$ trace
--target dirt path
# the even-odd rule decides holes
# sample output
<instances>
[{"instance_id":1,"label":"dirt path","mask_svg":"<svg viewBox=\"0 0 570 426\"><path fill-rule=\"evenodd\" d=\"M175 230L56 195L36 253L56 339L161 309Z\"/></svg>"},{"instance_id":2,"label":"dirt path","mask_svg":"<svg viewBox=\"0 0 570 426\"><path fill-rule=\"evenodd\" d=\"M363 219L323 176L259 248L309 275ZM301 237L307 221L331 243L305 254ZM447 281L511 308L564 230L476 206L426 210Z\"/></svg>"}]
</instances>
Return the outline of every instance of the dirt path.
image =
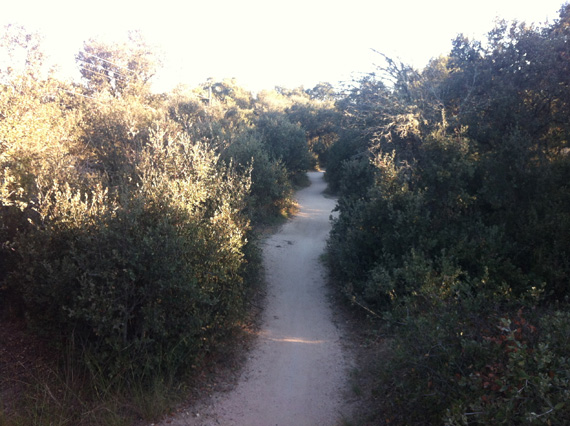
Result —
<instances>
[{"instance_id":1,"label":"dirt path","mask_svg":"<svg viewBox=\"0 0 570 426\"><path fill-rule=\"evenodd\" d=\"M300 211L275 234L267 239L263 248L268 290L266 304L258 339L237 386L228 393L215 395L209 400L193 408L177 419L168 421L168 425L279 426L295 425L330 426L341 424L343 416L348 414L349 408L345 402L349 359L342 349L340 332L333 322L332 311L326 295L324 272L319 260L330 228L329 217L335 202L322 196L326 186L321 172L310 172L311 186L296 193Z\"/></svg>"}]
</instances>

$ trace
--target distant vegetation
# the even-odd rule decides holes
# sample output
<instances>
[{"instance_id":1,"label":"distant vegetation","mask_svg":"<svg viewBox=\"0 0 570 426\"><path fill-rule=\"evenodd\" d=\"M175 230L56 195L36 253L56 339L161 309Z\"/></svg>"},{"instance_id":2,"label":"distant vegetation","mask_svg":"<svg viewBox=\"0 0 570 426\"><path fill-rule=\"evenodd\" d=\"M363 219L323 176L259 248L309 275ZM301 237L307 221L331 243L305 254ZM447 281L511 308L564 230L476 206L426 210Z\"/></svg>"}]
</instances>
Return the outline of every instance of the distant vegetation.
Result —
<instances>
[{"instance_id":1,"label":"distant vegetation","mask_svg":"<svg viewBox=\"0 0 570 426\"><path fill-rule=\"evenodd\" d=\"M375 424L568 424L570 420L570 144L570 6L564 6L557 21L544 27L499 22L484 42L457 36L449 55L434 59L421 72L385 57L386 66L377 75L364 78L336 105L344 115L340 137L329 151L327 175L330 186L340 194L338 212L328 245L328 258L335 281L345 294L373 317L381 318L382 329L391 335L391 350L384 352L377 375Z\"/></svg>"}]
</instances>

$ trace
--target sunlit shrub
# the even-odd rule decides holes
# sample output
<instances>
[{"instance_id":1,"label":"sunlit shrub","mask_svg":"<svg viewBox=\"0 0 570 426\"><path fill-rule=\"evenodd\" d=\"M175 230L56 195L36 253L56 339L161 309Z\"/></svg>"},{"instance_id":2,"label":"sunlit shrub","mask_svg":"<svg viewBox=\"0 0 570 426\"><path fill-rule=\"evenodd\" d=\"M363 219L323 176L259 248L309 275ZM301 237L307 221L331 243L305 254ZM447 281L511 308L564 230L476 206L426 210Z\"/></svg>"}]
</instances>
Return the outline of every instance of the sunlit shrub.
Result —
<instances>
[{"instance_id":1,"label":"sunlit shrub","mask_svg":"<svg viewBox=\"0 0 570 426\"><path fill-rule=\"evenodd\" d=\"M61 334L62 339L75 339L80 345L91 368L120 378L127 374L137 377L188 369L202 358L216 342L230 330L242 315L245 289L241 273L247 221L242 216L244 198L249 188L249 178L235 176L231 170L220 166L214 153L185 139L170 139L159 131L140 154L140 162L136 164L139 184L136 189L128 186L113 193L101 187L83 193L72 189L69 185L54 185L52 192L39 202L39 217L32 230L18 239L19 267L11 278L21 289L30 321L40 331Z\"/></svg>"},{"instance_id":2,"label":"sunlit shrub","mask_svg":"<svg viewBox=\"0 0 570 426\"><path fill-rule=\"evenodd\" d=\"M59 180L65 181L78 187L84 183L84 175L79 162L85 152L79 141L81 130L77 127L81 116L77 111L67 111L62 106L65 96L61 95L61 86L57 81L47 80L37 81L25 76L12 79L11 84L0 84L0 269L0 310L4 309L14 312L21 312L21 301L18 293L7 280L7 275L15 266L14 251L14 239L17 233L24 232L30 228L30 220L36 216L34 210L38 205L38 200L50 192L54 181Z\"/></svg>"}]
</instances>

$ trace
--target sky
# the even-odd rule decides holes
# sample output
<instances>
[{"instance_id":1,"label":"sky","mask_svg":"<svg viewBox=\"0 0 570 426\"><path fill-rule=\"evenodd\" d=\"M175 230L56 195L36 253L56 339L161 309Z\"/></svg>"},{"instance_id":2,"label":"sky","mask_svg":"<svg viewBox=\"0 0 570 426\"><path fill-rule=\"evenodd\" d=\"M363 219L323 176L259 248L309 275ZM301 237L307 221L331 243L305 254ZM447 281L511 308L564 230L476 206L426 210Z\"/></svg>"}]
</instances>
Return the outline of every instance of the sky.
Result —
<instances>
[{"instance_id":1,"label":"sky","mask_svg":"<svg viewBox=\"0 0 570 426\"><path fill-rule=\"evenodd\" d=\"M564 0L386 0L151 0L11 0L0 9L0 24L17 23L41 33L45 39L45 48L65 76L76 74L74 57L86 40L93 37L118 41L126 40L127 30L140 30L148 42L162 52L164 65L155 78L155 90L169 90L179 83L196 86L211 77L216 79L235 78L239 84L253 92L278 86L311 88L320 82L338 83L371 71L380 58L372 48L419 68L425 66L430 59L449 52L452 40L460 33L481 40L493 27L495 18L539 23L556 19Z\"/></svg>"}]
</instances>

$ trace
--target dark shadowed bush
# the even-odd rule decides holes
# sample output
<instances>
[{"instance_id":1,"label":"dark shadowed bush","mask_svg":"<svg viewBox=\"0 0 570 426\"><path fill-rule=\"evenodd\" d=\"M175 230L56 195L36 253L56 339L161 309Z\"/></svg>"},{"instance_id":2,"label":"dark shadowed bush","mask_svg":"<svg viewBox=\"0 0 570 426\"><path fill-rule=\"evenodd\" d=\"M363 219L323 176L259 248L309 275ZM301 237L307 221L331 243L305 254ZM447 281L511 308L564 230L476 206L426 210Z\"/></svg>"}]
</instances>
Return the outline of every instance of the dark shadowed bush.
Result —
<instances>
[{"instance_id":1,"label":"dark shadowed bush","mask_svg":"<svg viewBox=\"0 0 570 426\"><path fill-rule=\"evenodd\" d=\"M291 207L292 199L292 189L287 170L281 160L271 158L266 146L260 140L258 135L253 131L241 133L222 155L228 164L234 164L240 172L245 173L251 168L251 188L247 198L247 210L252 219L256 222L263 222L282 215Z\"/></svg>"},{"instance_id":2,"label":"dark shadowed bush","mask_svg":"<svg viewBox=\"0 0 570 426\"><path fill-rule=\"evenodd\" d=\"M297 174L304 174L310 166L311 160L305 133L299 125L291 123L284 114L276 113L266 113L261 115L256 124L256 128L262 142L273 160L281 160L287 169L292 180Z\"/></svg>"},{"instance_id":3,"label":"dark shadowed bush","mask_svg":"<svg viewBox=\"0 0 570 426\"><path fill-rule=\"evenodd\" d=\"M378 411L393 424L562 424L570 422L567 399L570 391L567 369L568 304L570 296L570 196L568 177L570 159L568 155L570 92L563 76L568 67L558 59L568 54L569 5L562 7L560 20L544 28L502 22L490 33L486 45L458 37L449 56L434 60L421 72L388 59L384 73L390 85L373 85L365 78L344 103L348 139L341 137L329 152L329 161L339 166L329 174L329 181L339 193L338 211L328 243L328 259L336 284L356 303L384 320L385 331L392 333L392 355L383 361L378 386Z\"/></svg>"}]
</instances>

